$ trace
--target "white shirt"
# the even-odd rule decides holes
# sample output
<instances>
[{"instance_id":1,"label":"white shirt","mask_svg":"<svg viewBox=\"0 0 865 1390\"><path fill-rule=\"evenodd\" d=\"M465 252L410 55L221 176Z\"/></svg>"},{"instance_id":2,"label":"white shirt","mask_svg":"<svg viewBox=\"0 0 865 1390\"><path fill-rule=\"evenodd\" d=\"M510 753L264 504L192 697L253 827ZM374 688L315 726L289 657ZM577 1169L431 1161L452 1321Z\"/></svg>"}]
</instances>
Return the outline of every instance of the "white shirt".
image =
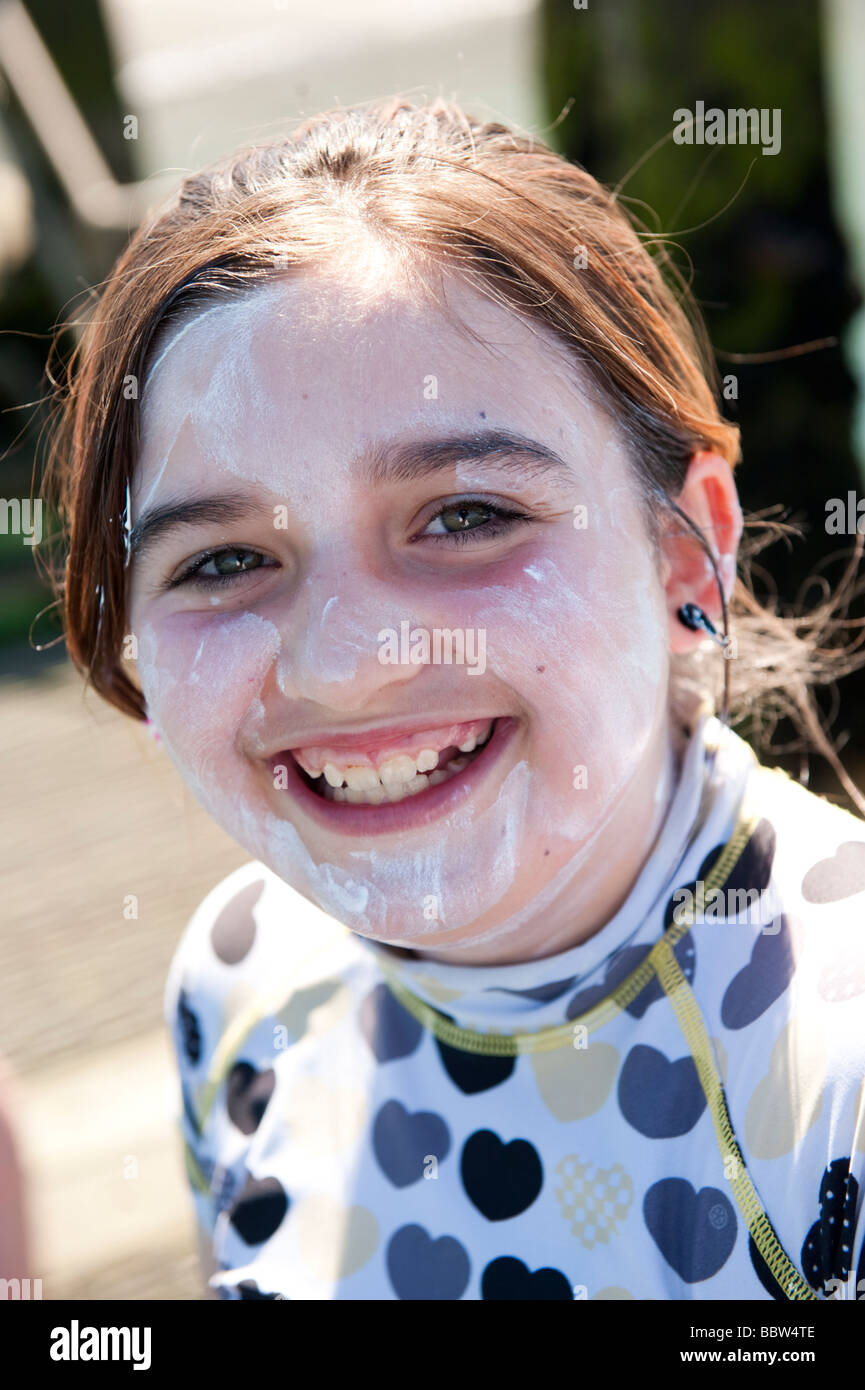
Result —
<instances>
[{"instance_id":1,"label":"white shirt","mask_svg":"<svg viewBox=\"0 0 865 1390\"><path fill-rule=\"evenodd\" d=\"M865 1177L865 823L757 762L745 743L711 717L702 717L685 751L679 781L656 845L621 910L586 943L545 959L491 967L432 962L353 934L255 861L228 876L208 895L188 924L171 965L164 1004L176 1049L184 1104L180 1119L195 1206L218 1270L210 1282L224 1298L348 1299L787 1299L865 1295L862 1194Z\"/></svg>"}]
</instances>

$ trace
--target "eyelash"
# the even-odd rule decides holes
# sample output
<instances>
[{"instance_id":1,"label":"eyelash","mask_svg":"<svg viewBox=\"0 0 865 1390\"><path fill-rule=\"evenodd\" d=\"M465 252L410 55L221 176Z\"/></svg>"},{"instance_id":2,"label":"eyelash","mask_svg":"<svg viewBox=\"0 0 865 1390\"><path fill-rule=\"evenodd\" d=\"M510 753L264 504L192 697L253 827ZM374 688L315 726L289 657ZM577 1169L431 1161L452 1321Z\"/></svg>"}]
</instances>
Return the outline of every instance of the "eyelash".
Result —
<instances>
[{"instance_id":1,"label":"eyelash","mask_svg":"<svg viewBox=\"0 0 865 1390\"><path fill-rule=\"evenodd\" d=\"M426 527L447 512L470 506L482 508L494 518L493 522L455 532L425 536L421 534L412 538L413 543L424 540L436 543L472 544L478 535L488 538L501 535L517 525L533 521L534 517L527 513L493 504L481 498L462 497L441 506L426 522ZM201 575L200 570L210 561L227 554L261 554L251 549L235 546L220 548L203 554L181 575L167 583L166 588L171 589L188 584L201 589L221 588L268 566L256 566L253 570L239 571L233 575Z\"/></svg>"},{"instance_id":2,"label":"eyelash","mask_svg":"<svg viewBox=\"0 0 865 1390\"><path fill-rule=\"evenodd\" d=\"M471 543L476 536L491 537L498 536L516 525L534 520L533 516L520 510L503 507L479 497L466 496L444 504L427 520L426 527L447 512L456 510L462 507L478 507L490 513L496 520L490 523L460 531L423 537L423 534L413 538L413 542L420 540L439 542Z\"/></svg>"},{"instance_id":3,"label":"eyelash","mask_svg":"<svg viewBox=\"0 0 865 1390\"><path fill-rule=\"evenodd\" d=\"M243 547L234 546L217 549L200 556L183 574L165 584L166 589L171 590L184 585L188 585L202 589L211 589L223 587L256 572L259 568L270 568L273 566L256 566L253 570L237 572L233 575L203 575L198 572L208 563L224 555L237 554L259 555L259 552Z\"/></svg>"}]
</instances>

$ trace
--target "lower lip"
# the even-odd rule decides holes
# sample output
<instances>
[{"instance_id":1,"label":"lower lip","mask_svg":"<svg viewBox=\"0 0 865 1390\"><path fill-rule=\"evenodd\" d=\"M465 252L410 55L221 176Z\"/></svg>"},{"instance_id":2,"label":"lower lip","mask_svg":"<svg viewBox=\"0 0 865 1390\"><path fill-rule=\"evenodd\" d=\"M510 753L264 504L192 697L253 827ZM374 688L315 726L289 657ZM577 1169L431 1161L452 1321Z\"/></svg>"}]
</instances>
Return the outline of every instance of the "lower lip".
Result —
<instances>
[{"instance_id":1,"label":"lower lip","mask_svg":"<svg viewBox=\"0 0 865 1390\"><path fill-rule=\"evenodd\" d=\"M372 805L333 802L318 795L304 781L291 754L278 754L270 769L271 778L277 766L286 766L287 787L278 789L280 795L292 797L309 817L327 830L346 835L365 836L400 832L422 827L454 810L474 792L513 739L519 722L515 717L497 719L492 735L480 754L460 772L453 775L446 781L398 802Z\"/></svg>"}]
</instances>

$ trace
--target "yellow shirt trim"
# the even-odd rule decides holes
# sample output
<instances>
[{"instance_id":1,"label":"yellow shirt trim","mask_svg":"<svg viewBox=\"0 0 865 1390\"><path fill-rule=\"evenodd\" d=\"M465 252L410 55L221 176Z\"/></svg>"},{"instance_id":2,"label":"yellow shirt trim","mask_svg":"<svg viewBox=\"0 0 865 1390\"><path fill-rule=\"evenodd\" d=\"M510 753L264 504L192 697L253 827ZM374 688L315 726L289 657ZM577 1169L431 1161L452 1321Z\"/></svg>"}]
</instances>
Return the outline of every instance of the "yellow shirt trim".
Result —
<instances>
[{"instance_id":1,"label":"yellow shirt trim","mask_svg":"<svg viewBox=\"0 0 865 1390\"><path fill-rule=\"evenodd\" d=\"M712 1120L721 1157L725 1162L725 1173L754 1242L787 1300L816 1300L816 1296L784 1251L748 1174L731 1125L724 1094L699 1006L675 957L672 947L691 929L692 921L673 922L642 963L603 1000L567 1023L529 1033L487 1034L458 1026L406 988L380 959L378 964L393 994L414 1018L448 1046L483 1055L512 1056L572 1045L575 1026L581 1025L591 1034L626 1008L656 976L673 1009L693 1057ZM257 998L232 1021L215 1050L201 1096L199 1128L203 1127L217 1092L244 1040L268 1010L285 1002L284 986L266 999ZM749 794L741 810L733 833L704 881L704 896L721 887L730 875L761 817ZM187 1173L195 1190L210 1196L210 1188L191 1147L185 1143ZM786 776L781 770L760 768L751 780L768 774Z\"/></svg>"},{"instance_id":2,"label":"yellow shirt trim","mask_svg":"<svg viewBox=\"0 0 865 1390\"><path fill-rule=\"evenodd\" d=\"M725 1169L725 1178L729 1181L754 1242L787 1300L814 1300L816 1295L788 1258L765 1212L748 1173L731 1124L722 1086L699 1005L666 940L661 939L652 950L650 957L663 989L675 1013L694 1061L712 1119L718 1145Z\"/></svg>"}]
</instances>

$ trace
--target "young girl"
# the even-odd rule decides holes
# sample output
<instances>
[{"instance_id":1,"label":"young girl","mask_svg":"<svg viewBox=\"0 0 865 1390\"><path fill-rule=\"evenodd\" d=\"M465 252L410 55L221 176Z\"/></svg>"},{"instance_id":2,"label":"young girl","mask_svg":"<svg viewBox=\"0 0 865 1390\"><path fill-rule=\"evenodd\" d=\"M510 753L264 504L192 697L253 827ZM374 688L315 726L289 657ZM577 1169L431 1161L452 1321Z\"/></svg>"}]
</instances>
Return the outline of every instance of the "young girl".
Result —
<instances>
[{"instance_id":1,"label":"young girl","mask_svg":"<svg viewBox=\"0 0 865 1390\"><path fill-rule=\"evenodd\" d=\"M735 570L743 520L733 479L739 432L719 415L704 337L608 191L543 145L439 101L420 108L399 100L329 114L185 180L172 205L139 229L111 275L85 333L57 437L70 544L64 596L70 654L104 698L152 726L195 797L253 858L212 890L188 924L171 967L165 1002L180 1069L186 1158L214 1293L230 1299L805 1299L865 1295L865 949L865 825L757 760L727 723L763 693L807 715L808 644L751 597Z\"/></svg>"}]
</instances>

